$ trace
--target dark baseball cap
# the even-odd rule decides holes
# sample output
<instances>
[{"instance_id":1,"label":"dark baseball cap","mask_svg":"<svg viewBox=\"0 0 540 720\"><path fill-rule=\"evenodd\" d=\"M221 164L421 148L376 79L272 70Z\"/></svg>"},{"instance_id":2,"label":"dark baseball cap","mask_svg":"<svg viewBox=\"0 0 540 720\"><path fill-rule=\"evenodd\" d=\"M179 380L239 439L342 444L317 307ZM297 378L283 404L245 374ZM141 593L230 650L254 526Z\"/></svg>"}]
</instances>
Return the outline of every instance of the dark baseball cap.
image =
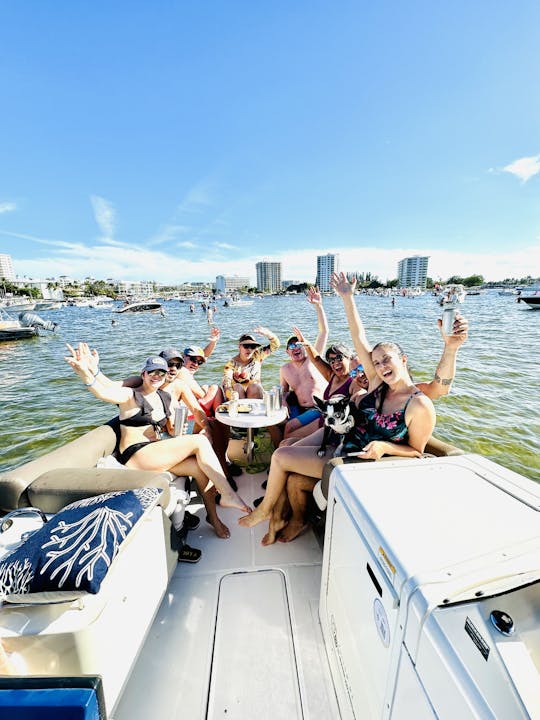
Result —
<instances>
[{"instance_id":1,"label":"dark baseball cap","mask_svg":"<svg viewBox=\"0 0 540 720\"><path fill-rule=\"evenodd\" d=\"M168 362L173 359L177 359L183 362L183 354L178 350L174 348L168 348L159 353L159 355Z\"/></svg>"},{"instance_id":2,"label":"dark baseball cap","mask_svg":"<svg viewBox=\"0 0 540 720\"><path fill-rule=\"evenodd\" d=\"M238 342L241 343L248 342L246 343L251 343L255 344L259 346L262 344L258 342L253 335L249 334L244 334L242 335L241 335Z\"/></svg>"},{"instance_id":3,"label":"dark baseball cap","mask_svg":"<svg viewBox=\"0 0 540 720\"><path fill-rule=\"evenodd\" d=\"M143 368L142 367L142 372L150 372L154 370L162 370L167 373L168 367L166 360L160 356L152 356L148 357Z\"/></svg>"}]
</instances>

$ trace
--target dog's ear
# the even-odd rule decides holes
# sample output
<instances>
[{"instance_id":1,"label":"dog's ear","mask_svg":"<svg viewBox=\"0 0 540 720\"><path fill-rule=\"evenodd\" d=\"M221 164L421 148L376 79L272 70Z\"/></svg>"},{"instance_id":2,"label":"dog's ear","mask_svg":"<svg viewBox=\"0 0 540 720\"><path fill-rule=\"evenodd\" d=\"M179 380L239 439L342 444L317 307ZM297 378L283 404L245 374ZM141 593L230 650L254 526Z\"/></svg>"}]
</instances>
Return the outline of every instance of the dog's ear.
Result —
<instances>
[{"instance_id":1,"label":"dog's ear","mask_svg":"<svg viewBox=\"0 0 540 720\"><path fill-rule=\"evenodd\" d=\"M326 408L326 401L322 400L319 398L313 395L313 399L316 404L322 412L325 412Z\"/></svg>"}]
</instances>

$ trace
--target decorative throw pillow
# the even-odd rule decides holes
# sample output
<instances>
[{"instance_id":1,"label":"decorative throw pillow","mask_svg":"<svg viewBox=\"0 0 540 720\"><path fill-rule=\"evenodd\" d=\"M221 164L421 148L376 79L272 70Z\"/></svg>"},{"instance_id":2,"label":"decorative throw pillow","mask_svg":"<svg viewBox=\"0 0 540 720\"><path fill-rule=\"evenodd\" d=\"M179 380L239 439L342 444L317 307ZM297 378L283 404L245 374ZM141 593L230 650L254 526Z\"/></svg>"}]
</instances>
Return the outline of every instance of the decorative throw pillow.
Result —
<instances>
[{"instance_id":1,"label":"decorative throw pillow","mask_svg":"<svg viewBox=\"0 0 540 720\"><path fill-rule=\"evenodd\" d=\"M0 562L0 600L10 601L10 596L57 591L83 591L94 594L98 593L102 582L121 545L147 509L154 506L162 489L154 488L141 488L133 490L109 493L74 502L55 515L41 528L35 532L18 548Z\"/></svg>"}]
</instances>

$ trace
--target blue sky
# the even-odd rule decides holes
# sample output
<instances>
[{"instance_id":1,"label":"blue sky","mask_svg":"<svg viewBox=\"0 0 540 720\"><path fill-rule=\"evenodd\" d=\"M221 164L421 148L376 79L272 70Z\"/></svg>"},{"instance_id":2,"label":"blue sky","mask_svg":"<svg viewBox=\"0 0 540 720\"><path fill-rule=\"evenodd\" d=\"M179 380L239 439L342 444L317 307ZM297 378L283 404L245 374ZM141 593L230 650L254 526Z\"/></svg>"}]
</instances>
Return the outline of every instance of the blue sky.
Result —
<instances>
[{"instance_id":1,"label":"blue sky","mask_svg":"<svg viewBox=\"0 0 540 720\"><path fill-rule=\"evenodd\" d=\"M315 280L315 255L339 251L343 270L371 271L384 279L395 277L398 260L412 254L430 255L429 274L434 278L481 273L488 279L540 274L540 96L539 91L540 4L535 0L418 1L224 0L161 1L2 0L0 34L0 252L11 253L17 275L147 279L175 283L190 280L213 280L217 274L247 275L255 281L255 262L261 259L282 261L284 279Z\"/></svg>"}]
</instances>

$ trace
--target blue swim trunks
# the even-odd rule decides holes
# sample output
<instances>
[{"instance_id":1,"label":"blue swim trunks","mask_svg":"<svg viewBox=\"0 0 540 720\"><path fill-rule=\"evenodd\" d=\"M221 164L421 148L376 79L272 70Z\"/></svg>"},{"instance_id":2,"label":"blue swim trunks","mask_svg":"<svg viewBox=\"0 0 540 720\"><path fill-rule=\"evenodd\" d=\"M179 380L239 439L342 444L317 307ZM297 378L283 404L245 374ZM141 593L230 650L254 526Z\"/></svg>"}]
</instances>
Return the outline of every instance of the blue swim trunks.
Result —
<instances>
[{"instance_id":1,"label":"blue swim trunks","mask_svg":"<svg viewBox=\"0 0 540 720\"><path fill-rule=\"evenodd\" d=\"M296 419L300 422L301 426L305 426L318 419L322 416L320 410L316 408L308 408L308 409L295 405L291 405L293 406L289 406L289 419Z\"/></svg>"}]
</instances>

